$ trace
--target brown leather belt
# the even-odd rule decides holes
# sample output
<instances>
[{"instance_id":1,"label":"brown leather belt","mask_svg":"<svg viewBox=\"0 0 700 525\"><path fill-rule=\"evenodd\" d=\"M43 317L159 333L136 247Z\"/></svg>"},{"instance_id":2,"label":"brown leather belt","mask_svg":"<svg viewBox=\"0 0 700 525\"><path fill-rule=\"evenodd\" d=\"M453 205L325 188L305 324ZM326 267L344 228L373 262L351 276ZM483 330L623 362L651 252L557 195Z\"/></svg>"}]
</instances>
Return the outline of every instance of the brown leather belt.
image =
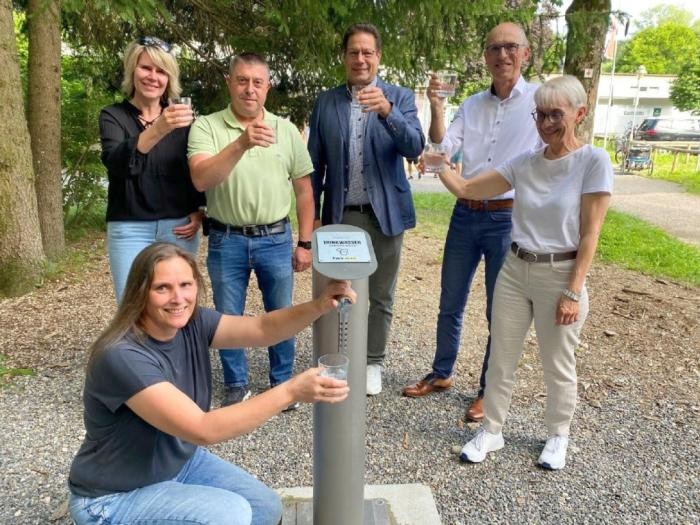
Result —
<instances>
[{"instance_id":1,"label":"brown leather belt","mask_svg":"<svg viewBox=\"0 0 700 525\"><path fill-rule=\"evenodd\" d=\"M489 200L472 200L459 198L458 202L463 205L472 210L479 211L495 211L508 209L512 209L513 205L513 199Z\"/></svg>"},{"instance_id":2,"label":"brown leather belt","mask_svg":"<svg viewBox=\"0 0 700 525\"><path fill-rule=\"evenodd\" d=\"M265 225L248 225L238 226L225 224L212 218L207 218L208 224L211 229L244 236L249 237L256 237L284 233L286 230L286 225L288 221L288 217L276 222Z\"/></svg>"},{"instance_id":3,"label":"brown leather belt","mask_svg":"<svg viewBox=\"0 0 700 525\"><path fill-rule=\"evenodd\" d=\"M517 243L512 242L511 247L511 251L519 258L527 262L533 263L548 262L554 262L575 259L577 255L577 251L544 254L532 252L519 247Z\"/></svg>"}]
</instances>

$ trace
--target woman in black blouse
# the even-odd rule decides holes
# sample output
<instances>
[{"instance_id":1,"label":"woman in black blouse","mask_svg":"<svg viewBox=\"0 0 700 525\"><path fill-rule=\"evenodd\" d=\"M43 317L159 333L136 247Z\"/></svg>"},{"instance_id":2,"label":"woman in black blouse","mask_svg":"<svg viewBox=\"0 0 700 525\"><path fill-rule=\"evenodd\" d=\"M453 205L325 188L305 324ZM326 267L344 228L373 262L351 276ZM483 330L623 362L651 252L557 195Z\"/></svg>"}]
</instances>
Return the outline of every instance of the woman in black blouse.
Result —
<instances>
[{"instance_id":1,"label":"woman in black blouse","mask_svg":"<svg viewBox=\"0 0 700 525\"><path fill-rule=\"evenodd\" d=\"M204 195L196 191L191 181L186 155L188 130L193 118L191 106L183 104L168 104L169 97L178 97L181 91L178 65L169 44L153 37L144 37L128 45L124 58L124 78L121 89L128 99L103 109L100 116L102 160L108 170L107 238L110 263L117 301L120 301L132 261L141 250L155 241L173 242L194 254L198 252L201 215L198 209L204 202Z\"/></svg>"}]
</instances>

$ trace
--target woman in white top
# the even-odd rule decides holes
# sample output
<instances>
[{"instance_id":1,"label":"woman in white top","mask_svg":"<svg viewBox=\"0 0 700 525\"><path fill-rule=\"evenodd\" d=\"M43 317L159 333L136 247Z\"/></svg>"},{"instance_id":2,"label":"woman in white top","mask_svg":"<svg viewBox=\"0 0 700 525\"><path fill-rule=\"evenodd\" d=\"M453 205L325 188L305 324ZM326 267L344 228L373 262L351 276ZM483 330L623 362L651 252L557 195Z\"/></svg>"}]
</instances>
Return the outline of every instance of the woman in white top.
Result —
<instances>
[{"instance_id":1,"label":"woman in white top","mask_svg":"<svg viewBox=\"0 0 700 525\"><path fill-rule=\"evenodd\" d=\"M492 347L486 381L483 425L461 451L461 460L475 463L483 461L487 453L503 448L502 428L509 408L516 369L530 325L534 319L547 390L545 421L549 436L538 462L543 468L560 469L565 465L569 429L577 398L575 354L580 332L589 310L585 279L594 256L613 187L613 171L607 152L582 142L575 137L575 127L586 115L586 92L574 76L563 76L544 83L535 94L536 109L533 113L539 134L546 145L543 149L525 154L469 180L462 179L452 169L444 169L440 176L447 188L458 197L472 200L485 199L515 189L511 250L499 274L495 289L492 317Z\"/></svg>"}]
</instances>

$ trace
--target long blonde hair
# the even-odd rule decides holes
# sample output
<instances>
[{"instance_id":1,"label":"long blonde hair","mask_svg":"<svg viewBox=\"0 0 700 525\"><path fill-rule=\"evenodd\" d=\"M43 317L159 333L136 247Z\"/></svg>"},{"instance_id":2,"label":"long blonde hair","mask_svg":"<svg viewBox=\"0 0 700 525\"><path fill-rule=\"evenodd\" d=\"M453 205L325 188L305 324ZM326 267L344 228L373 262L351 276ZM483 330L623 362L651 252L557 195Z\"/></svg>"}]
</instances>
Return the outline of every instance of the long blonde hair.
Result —
<instances>
[{"instance_id":1,"label":"long blonde hair","mask_svg":"<svg viewBox=\"0 0 700 525\"><path fill-rule=\"evenodd\" d=\"M175 97L179 96L182 90L179 78L180 74L178 63L173 55L157 46L140 44L139 41L133 41L128 46L123 57L124 74L121 89L125 96L130 99L134 96L135 89L133 77L139 59L142 53L147 53L155 65L165 71L168 76L168 84L163 97L166 100L171 97Z\"/></svg>"},{"instance_id":2,"label":"long blonde hair","mask_svg":"<svg viewBox=\"0 0 700 525\"><path fill-rule=\"evenodd\" d=\"M156 265L160 262L173 258L178 257L186 261L192 269L193 275L198 288L195 306L192 315L196 314L199 303L204 299L204 280L193 256L185 250L173 244L158 242L151 245L141 251L134 260L128 275L126 286L122 300L113 319L89 349L88 369L92 364L97 355L131 333L138 339L144 339L146 335L141 325L142 319L147 305Z\"/></svg>"}]
</instances>

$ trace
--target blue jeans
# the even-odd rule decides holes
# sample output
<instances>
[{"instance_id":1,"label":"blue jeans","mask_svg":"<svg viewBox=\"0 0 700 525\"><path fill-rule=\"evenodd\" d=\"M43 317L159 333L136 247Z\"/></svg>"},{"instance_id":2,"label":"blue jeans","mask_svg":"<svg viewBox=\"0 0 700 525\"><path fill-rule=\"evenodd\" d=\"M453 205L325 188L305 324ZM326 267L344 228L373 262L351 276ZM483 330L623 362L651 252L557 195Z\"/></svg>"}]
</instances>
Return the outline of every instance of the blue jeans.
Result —
<instances>
[{"instance_id":1,"label":"blue jeans","mask_svg":"<svg viewBox=\"0 0 700 525\"><path fill-rule=\"evenodd\" d=\"M177 245L196 256L199 248L199 232L190 239L179 239L173 233L173 228L189 223L189 218L186 216L182 218L151 221L108 221L107 226L107 240L110 265L117 302L121 301L130 268L133 261L142 250L154 242L169 242Z\"/></svg>"},{"instance_id":2,"label":"blue jeans","mask_svg":"<svg viewBox=\"0 0 700 525\"><path fill-rule=\"evenodd\" d=\"M71 495L69 505L70 515L77 525L101 525L135 523L163 524L240 525L278 525L282 515L282 503L277 493L242 469L199 447L192 457L172 480L157 483L126 492L121 492L93 498Z\"/></svg>"},{"instance_id":3,"label":"blue jeans","mask_svg":"<svg viewBox=\"0 0 700 525\"><path fill-rule=\"evenodd\" d=\"M497 277L510 246L511 238L511 210L502 210L490 212L472 210L457 202L453 211L445 244L441 277L441 291L436 340L437 348L433 363L432 377L446 378L452 375L459 348L463 318L473 277L482 256L485 260L486 302L486 316L490 329L493 294ZM481 372L479 396L483 395L491 338L489 333Z\"/></svg>"},{"instance_id":4,"label":"blue jeans","mask_svg":"<svg viewBox=\"0 0 700 525\"><path fill-rule=\"evenodd\" d=\"M209 236L207 266L212 285L214 303L217 311L227 314L242 315L244 311L247 291L251 271L255 272L266 312L290 306L292 302L293 276L292 263L292 239L290 226L288 222L284 233L255 237L249 237L211 229ZM272 387L290 378L292 374L296 341L292 338L268 347L270 367L269 378ZM225 386L246 386L248 382L248 364L244 349L220 349L219 355L222 363Z\"/></svg>"}]
</instances>

